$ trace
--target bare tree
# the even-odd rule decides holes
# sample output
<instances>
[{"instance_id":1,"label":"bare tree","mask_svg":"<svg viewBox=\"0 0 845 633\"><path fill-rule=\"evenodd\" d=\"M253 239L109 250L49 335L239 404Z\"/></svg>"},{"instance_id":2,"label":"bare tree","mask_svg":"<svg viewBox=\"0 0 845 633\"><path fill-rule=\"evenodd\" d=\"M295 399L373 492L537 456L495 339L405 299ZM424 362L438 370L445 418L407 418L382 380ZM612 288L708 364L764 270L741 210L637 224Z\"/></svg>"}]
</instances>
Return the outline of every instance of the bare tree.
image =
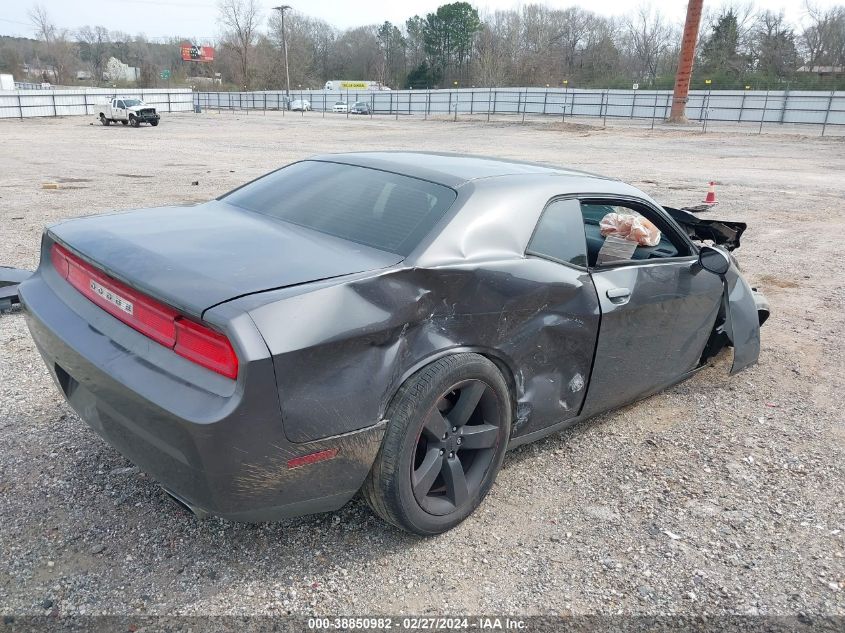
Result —
<instances>
[{"instance_id":1,"label":"bare tree","mask_svg":"<svg viewBox=\"0 0 845 633\"><path fill-rule=\"evenodd\" d=\"M259 24L261 20L259 13L259 6L256 0L221 0L219 4L219 22L224 26L223 45L231 49L234 53L239 63L240 79L239 84L246 89L250 87L252 71L252 54L257 40Z\"/></svg>"},{"instance_id":2,"label":"bare tree","mask_svg":"<svg viewBox=\"0 0 845 633\"><path fill-rule=\"evenodd\" d=\"M101 26L89 27L91 26L84 26L78 30L77 35L80 51L80 59L87 64L90 73L93 80L99 84L102 80L106 62L109 56L110 38L107 29Z\"/></svg>"},{"instance_id":3,"label":"bare tree","mask_svg":"<svg viewBox=\"0 0 845 633\"><path fill-rule=\"evenodd\" d=\"M777 13L770 11L764 11L758 16L757 23L752 39L753 56L755 68L766 75L771 76L784 76L796 70L798 65L798 58L793 29L787 25L783 12Z\"/></svg>"},{"instance_id":4,"label":"bare tree","mask_svg":"<svg viewBox=\"0 0 845 633\"><path fill-rule=\"evenodd\" d=\"M314 88L333 78L379 79L390 86L437 87L458 79L462 85L491 86L555 85L611 87L633 82L657 85L668 84L674 71L679 38L674 26L652 6L645 5L621 18L606 18L581 7L553 8L537 0L528 0L512 9L488 11L480 18L470 2L442 2L436 13L412 17L400 25L382 21L339 31L328 23L297 11L285 12L291 78L293 85ZM186 83L191 72L211 81L217 72L225 85L271 90L282 85L279 13L266 13L264 0L218 0L220 37L214 66L181 64L178 44L192 40L178 37L158 42L96 26L79 27L72 38L52 21L45 7L34 5L29 15L38 40L5 38L0 44L0 70L16 72L23 63L39 69L40 80L66 84L78 68L88 70L99 81L110 55L141 70L140 85L155 85L160 68L172 69L174 84ZM775 12L755 9L749 0L719 0L711 6L699 48L697 77L711 76L720 86L729 78L749 83L760 78L792 81L794 85L815 86L821 74L832 87L845 85L835 71L845 63L845 0L822 9L810 3L800 24L791 24ZM801 65L823 67L818 73L798 72Z\"/></svg>"},{"instance_id":5,"label":"bare tree","mask_svg":"<svg viewBox=\"0 0 845 633\"><path fill-rule=\"evenodd\" d=\"M47 59L52 64L52 79L54 83L61 85L69 85L71 66L77 57L74 44L70 41L67 31L63 29L58 29L52 21L44 5L34 5L29 12L29 17L35 30L37 38L43 43Z\"/></svg>"},{"instance_id":6,"label":"bare tree","mask_svg":"<svg viewBox=\"0 0 845 633\"><path fill-rule=\"evenodd\" d=\"M501 12L497 12L492 16L483 16L484 25L476 40L476 66L474 74L476 82L480 85L490 87L499 86L504 83L506 75L506 59L503 53L504 43L499 34L498 18L502 16Z\"/></svg>"},{"instance_id":7,"label":"bare tree","mask_svg":"<svg viewBox=\"0 0 845 633\"><path fill-rule=\"evenodd\" d=\"M627 17L624 22L634 73L637 78L650 81L654 81L658 74L660 65L666 58L666 54L673 39L673 31L660 12L655 10L648 6L641 6L634 14Z\"/></svg>"},{"instance_id":8,"label":"bare tree","mask_svg":"<svg viewBox=\"0 0 845 633\"><path fill-rule=\"evenodd\" d=\"M824 65L835 66L845 66L845 6L835 6L825 10L818 7L808 2L806 8L809 22L805 27L801 35L802 44L806 53L807 65L811 67Z\"/></svg>"},{"instance_id":9,"label":"bare tree","mask_svg":"<svg viewBox=\"0 0 845 633\"><path fill-rule=\"evenodd\" d=\"M285 26L291 82L293 86L302 85L312 87L322 85L333 70L332 61L332 49L336 36L335 30L325 21L311 17L297 11L288 11L285 15ZM281 15L275 11L268 21L268 33L276 54L266 56L272 58L276 70L268 69L268 84L278 87L284 83L282 52Z\"/></svg>"},{"instance_id":10,"label":"bare tree","mask_svg":"<svg viewBox=\"0 0 845 633\"><path fill-rule=\"evenodd\" d=\"M559 45L561 58L563 66L562 70L564 75L570 76L576 68L578 51L583 48L591 33L595 31L600 21L593 13L577 7L571 7L560 12L560 26L554 41Z\"/></svg>"},{"instance_id":11,"label":"bare tree","mask_svg":"<svg viewBox=\"0 0 845 633\"><path fill-rule=\"evenodd\" d=\"M356 79L364 79L377 76L380 59L379 46L377 34L378 28L375 24L350 29L342 33L336 42L335 53L338 60L338 76Z\"/></svg>"}]
</instances>

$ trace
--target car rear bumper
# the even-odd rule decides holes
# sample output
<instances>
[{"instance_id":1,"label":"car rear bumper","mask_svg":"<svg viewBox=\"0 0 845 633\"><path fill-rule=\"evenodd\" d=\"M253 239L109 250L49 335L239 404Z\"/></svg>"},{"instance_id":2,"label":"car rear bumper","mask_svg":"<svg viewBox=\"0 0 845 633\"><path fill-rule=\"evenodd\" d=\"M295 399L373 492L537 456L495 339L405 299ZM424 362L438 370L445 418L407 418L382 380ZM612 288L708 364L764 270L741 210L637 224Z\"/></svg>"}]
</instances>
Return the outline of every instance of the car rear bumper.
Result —
<instances>
[{"instance_id":1,"label":"car rear bumper","mask_svg":"<svg viewBox=\"0 0 845 633\"><path fill-rule=\"evenodd\" d=\"M384 429L383 422L354 433L299 444L289 442L284 435L271 358L244 358L237 383L230 383L228 393L224 383L204 382L206 369L190 367L166 355L170 352L115 320L62 281L50 267L43 268L20 287L20 298L33 339L59 389L79 416L106 441L159 482L171 494L201 515L208 514L236 521L258 522L337 509L349 500L361 486L378 451ZM335 458L290 469L288 462L293 458L331 449L338 450Z\"/></svg>"}]
</instances>

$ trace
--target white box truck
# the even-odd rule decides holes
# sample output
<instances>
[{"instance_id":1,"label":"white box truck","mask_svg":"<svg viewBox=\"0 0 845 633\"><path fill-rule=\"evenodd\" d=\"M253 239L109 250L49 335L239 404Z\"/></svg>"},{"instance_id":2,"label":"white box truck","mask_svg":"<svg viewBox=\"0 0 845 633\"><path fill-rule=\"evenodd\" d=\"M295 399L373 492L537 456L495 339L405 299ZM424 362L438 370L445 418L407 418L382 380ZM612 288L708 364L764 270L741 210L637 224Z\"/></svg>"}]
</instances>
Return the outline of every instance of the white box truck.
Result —
<instances>
[{"instance_id":1,"label":"white box truck","mask_svg":"<svg viewBox=\"0 0 845 633\"><path fill-rule=\"evenodd\" d=\"M377 81L347 80L331 80L326 82L324 90L329 91L371 91L390 90Z\"/></svg>"}]
</instances>

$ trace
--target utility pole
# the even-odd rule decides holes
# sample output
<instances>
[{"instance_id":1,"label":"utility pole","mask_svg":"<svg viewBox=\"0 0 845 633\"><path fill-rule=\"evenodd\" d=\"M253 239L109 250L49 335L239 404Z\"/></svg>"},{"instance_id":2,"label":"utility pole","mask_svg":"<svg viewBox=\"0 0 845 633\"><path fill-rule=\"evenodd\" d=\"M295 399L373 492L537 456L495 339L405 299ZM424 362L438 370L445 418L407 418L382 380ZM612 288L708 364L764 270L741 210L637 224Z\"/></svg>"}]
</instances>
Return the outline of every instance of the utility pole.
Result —
<instances>
[{"instance_id":1,"label":"utility pole","mask_svg":"<svg viewBox=\"0 0 845 633\"><path fill-rule=\"evenodd\" d=\"M284 57L286 84L286 95L289 99L290 93L290 83L288 61L288 51L286 42L286 38L284 18L284 11L293 8L288 5L280 5L282 6L273 7L274 10L279 10L281 17L281 25Z\"/></svg>"},{"instance_id":2,"label":"utility pole","mask_svg":"<svg viewBox=\"0 0 845 633\"><path fill-rule=\"evenodd\" d=\"M703 4L703 0L689 0L674 87L671 111L669 121L676 123L686 122L685 109L687 103L697 37L701 19Z\"/></svg>"}]
</instances>

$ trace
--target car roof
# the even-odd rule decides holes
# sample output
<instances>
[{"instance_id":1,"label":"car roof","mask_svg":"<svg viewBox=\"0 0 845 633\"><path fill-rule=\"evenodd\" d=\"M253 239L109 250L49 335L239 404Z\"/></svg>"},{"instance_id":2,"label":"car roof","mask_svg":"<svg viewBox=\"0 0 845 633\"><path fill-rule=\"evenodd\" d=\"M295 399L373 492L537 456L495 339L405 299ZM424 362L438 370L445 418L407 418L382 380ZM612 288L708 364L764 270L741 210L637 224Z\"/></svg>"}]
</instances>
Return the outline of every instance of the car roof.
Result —
<instances>
[{"instance_id":1,"label":"car roof","mask_svg":"<svg viewBox=\"0 0 845 633\"><path fill-rule=\"evenodd\" d=\"M578 170L544 164L464 154L436 152L374 151L331 154L315 156L309 160L340 163L382 170L427 180L450 187L458 187L470 181L508 176L525 175L543 175L576 178L580 179L615 180L606 177Z\"/></svg>"}]
</instances>

